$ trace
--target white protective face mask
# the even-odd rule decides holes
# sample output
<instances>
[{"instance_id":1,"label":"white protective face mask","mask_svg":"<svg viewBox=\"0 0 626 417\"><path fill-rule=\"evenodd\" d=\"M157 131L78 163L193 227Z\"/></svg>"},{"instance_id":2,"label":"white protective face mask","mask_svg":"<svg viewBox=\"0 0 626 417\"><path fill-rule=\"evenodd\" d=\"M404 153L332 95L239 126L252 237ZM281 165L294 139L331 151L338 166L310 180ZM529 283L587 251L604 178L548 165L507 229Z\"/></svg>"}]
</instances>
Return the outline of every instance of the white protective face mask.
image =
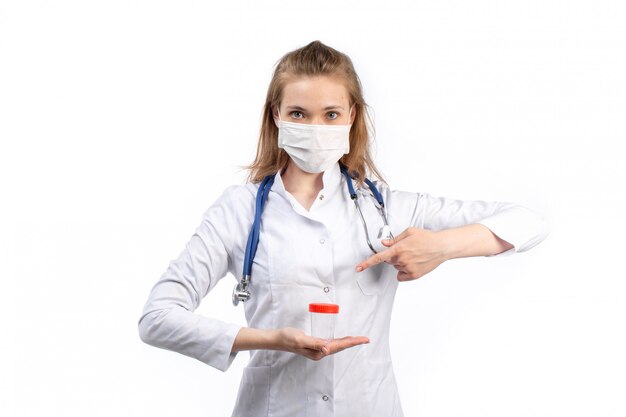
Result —
<instances>
[{"instance_id":1,"label":"white protective face mask","mask_svg":"<svg viewBox=\"0 0 626 417\"><path fill-rule=\"evenodd\" d=\"M284 149L290 156L296 165L305 172L314 173L324 172L340 159L342 155L349 153L349 132L352 125L317 125L282 121L278 109L279 119L278 147Z\"/></svg>"}]
</instances>

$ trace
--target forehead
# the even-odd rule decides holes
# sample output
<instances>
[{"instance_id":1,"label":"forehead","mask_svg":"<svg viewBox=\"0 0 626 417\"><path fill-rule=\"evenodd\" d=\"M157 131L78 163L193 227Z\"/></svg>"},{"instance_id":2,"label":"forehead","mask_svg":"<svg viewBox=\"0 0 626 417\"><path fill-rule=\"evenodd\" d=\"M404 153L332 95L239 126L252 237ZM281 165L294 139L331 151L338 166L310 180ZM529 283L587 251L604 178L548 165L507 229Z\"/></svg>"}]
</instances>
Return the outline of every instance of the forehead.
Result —
<instances>
[{"instance_id":1,"label":"forehead","mask_svg":"<svg viewBox=\"0 0 626 417\"><path fill-rule=\"evenodd\" d=\"M322 107L330 105L346 105L349 101L349 96L342 79L338 77L324 76L317 76L313 77L301 76L292 79L287 82L283 90L282 99L282 106L296 105L314 107Z\"/></svg>"}]
</instances>

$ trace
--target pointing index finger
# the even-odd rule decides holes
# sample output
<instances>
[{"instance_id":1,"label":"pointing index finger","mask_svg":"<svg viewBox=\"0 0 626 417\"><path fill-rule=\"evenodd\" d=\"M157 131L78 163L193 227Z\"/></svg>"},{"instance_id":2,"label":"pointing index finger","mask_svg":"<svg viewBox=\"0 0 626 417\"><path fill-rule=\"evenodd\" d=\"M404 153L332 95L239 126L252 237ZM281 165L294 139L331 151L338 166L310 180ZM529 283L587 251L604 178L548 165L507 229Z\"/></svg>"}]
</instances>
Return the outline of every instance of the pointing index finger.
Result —
<instances>
[{"instance_id":1,"label":"pointing index finger","mask_svg":"<svg viewBox=\"0 0 626 417\"><path fill-rule=\"evenodd\" d=\"M380 263L385 262L392 258L395 250L395 248L391 247L371 256L367 259L356 266L356 271L360 272L368 268L368 267L376 265Z\"/></svg>"}]
</instances>

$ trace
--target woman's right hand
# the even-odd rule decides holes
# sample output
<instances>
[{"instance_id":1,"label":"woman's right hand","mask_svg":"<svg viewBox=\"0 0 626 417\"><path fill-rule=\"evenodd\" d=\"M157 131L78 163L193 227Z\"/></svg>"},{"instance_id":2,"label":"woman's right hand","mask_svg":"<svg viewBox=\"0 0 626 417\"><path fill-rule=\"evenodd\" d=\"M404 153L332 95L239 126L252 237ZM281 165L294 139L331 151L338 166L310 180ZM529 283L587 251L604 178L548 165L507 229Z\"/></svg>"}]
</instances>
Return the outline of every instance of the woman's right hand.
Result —
<instances>
[{"instance_id":1,"label":"woman's right hand","mask_svg":"<svg viewBox=\"0 0 626 417\"><path fill-rule=\"evenodd\" d=\"M369 343L369 338L361 336L356 337L348 336L337 339L326 340L308 335L301 330L294 328L287 327L276 330L277 349L296 353L316 361L321 359L326 356L331 355L352 347L362 344Z\"/></svg>"},{"instance_id":2,"label":"woman's right hand","mask_svg":"<svg viewBox=\"0 0 626 417\"><path fill-rule=\"evenodd\" d=\"M266 349L287 351L298 354L313 360L319 360L326 356L340 352L348 348L362 344L369 343L369 338L361 336L356 337L348 336L336 339L327 340L308 335L301 330L295 328L265 329L257 329L246 327L242 327L236 337L232 349L233 352L245 350Z\"/></svg>"}]
</instances>

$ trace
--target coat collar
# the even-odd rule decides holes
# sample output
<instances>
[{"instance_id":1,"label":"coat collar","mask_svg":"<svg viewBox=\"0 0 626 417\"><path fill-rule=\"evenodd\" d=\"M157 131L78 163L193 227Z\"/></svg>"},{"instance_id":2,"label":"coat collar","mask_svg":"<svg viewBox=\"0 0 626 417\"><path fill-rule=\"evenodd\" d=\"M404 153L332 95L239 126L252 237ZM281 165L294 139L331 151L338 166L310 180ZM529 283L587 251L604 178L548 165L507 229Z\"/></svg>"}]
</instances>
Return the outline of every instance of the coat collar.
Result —
<instances>
[{"instance_id":1,"label":"coat collar","mask_svg":"<svg viewBox=\"0 0 626 417\"><path fill-rule=\"evenodd\" d=\"M311 209L324 203L325 200L341 190L338 189L341 187L343 174L341 173L339 164L338 162L334 164L322 174L322 187ZM283 197L294 205L294 208L301 205L297 201L285 188L282 179L282 174L279 170L276 174L272 190Z\"/></svg>"}]
</instances>

